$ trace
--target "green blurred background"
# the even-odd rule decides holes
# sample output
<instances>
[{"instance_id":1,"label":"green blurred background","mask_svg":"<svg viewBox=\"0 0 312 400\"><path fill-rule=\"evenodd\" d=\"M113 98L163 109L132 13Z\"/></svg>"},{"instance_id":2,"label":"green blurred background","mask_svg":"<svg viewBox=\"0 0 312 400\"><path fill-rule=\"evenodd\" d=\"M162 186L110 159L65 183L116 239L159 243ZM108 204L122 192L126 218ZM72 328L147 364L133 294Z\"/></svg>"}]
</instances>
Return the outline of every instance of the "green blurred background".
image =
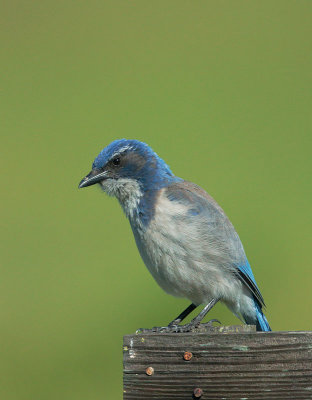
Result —
<instances>
[{"instance_id":1,"label":"green blurred background","mask_svg":"<svg viewBox=\"0 0 312 400\"><path fill-rule=\"evenodd\" d=\"M139 328L167 324L189 301L168 296L155 283L140 259L129 225L116 200L109 198L95 187L77 191L78 182L90 169L93 159L102 148L116 138L135 138L147 142L171 167L175 173L202 186L222 205L239 233L267 305L266 314L274 330L311 330L311 207L312 1L303 1L136 1L7 0L1 2L2 55L1 158L1 284L0 297L1 341L1 373L0 398L7 400L66 399L71 400L122 399L122 336ZM239 322L224 306L219 305L209 314L227 324Z\"/></svg>"}]
</instances>

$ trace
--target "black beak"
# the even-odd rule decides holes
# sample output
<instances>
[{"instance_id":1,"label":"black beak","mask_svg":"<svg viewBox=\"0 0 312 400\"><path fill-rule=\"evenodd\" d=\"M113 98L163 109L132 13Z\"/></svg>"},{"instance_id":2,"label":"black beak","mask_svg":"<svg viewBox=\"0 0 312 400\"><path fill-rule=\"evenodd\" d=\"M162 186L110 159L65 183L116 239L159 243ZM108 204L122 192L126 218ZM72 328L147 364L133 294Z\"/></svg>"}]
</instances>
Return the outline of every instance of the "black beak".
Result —
<instances>
[{"instance_id":1,"label":"black beak","mask_svg":"<svg viewBox=\"0 0 312 400\"><path fill-rule=\"evenodd\" d=\"M79 184L78 188L82 188L96 184L103 180L107 177L107 171L103 171L102 169L94 168L87 176L83 178Z\"/></svg>"}]
</instances>

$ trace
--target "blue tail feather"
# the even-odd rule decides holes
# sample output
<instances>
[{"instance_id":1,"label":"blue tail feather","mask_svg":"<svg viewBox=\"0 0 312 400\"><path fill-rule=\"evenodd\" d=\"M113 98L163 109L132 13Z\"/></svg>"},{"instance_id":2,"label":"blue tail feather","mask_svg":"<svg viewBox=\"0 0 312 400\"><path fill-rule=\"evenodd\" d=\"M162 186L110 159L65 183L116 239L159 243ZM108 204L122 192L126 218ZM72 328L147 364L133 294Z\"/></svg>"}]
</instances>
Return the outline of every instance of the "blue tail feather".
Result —
<instances>
[{"instance_id":1,"label":"blue tail feather","mask_svg":"<svg viewBox=\"0 0 312 400\"><path fill-rule=\"evenodd\" d=\"M257 331L262 331L266 332L271 331L271 329L267 320L261 309L261 308L257 301L255 299L256 317L257 318L256 327Z\"/></svg>"}]
</instances>

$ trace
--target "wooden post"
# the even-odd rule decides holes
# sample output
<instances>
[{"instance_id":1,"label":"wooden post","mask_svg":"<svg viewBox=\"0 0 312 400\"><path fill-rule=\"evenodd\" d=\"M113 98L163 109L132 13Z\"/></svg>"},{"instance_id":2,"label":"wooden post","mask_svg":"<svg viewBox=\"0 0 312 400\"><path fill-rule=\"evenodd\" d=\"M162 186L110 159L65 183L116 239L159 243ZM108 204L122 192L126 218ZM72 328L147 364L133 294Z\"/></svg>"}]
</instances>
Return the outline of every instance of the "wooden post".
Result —
<instances>
[{"instance_id":1,"label":"wooden post","mask_svg":"<svg viewBox=\"0 0 312 400\"><path fill-rule=\"evenodd\" d=\"M282 399L312 399L312 332L255 332L254 326L233 326L231 327L214 327L205 332L198 330L188 333L149 333L128 335L124 336L124 369L123 373L124 391L124 400L131 399L199 399L203 400L226 399L254 400L259 399Z\"/></svg>"}]
</instances>

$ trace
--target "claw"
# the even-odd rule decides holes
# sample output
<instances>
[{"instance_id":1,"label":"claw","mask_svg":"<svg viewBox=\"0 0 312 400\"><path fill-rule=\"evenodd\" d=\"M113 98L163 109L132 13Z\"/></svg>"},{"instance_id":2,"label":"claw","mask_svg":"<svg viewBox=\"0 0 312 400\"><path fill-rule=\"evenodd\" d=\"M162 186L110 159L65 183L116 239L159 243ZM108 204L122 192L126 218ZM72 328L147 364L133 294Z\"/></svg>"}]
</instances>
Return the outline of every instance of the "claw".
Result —
<instances>
[{"instance_id":1,"label":"claw","mask_svg":"<svg viewBox=\"0 0 312 400\"><path fill-rule=\"evenodd\" d=\"M220 324L221 326L221 322L217 319L212 319L210 320L206 323L212 326L213 326L213 323L216 322Z\"/></svg>"}]
</instances>

